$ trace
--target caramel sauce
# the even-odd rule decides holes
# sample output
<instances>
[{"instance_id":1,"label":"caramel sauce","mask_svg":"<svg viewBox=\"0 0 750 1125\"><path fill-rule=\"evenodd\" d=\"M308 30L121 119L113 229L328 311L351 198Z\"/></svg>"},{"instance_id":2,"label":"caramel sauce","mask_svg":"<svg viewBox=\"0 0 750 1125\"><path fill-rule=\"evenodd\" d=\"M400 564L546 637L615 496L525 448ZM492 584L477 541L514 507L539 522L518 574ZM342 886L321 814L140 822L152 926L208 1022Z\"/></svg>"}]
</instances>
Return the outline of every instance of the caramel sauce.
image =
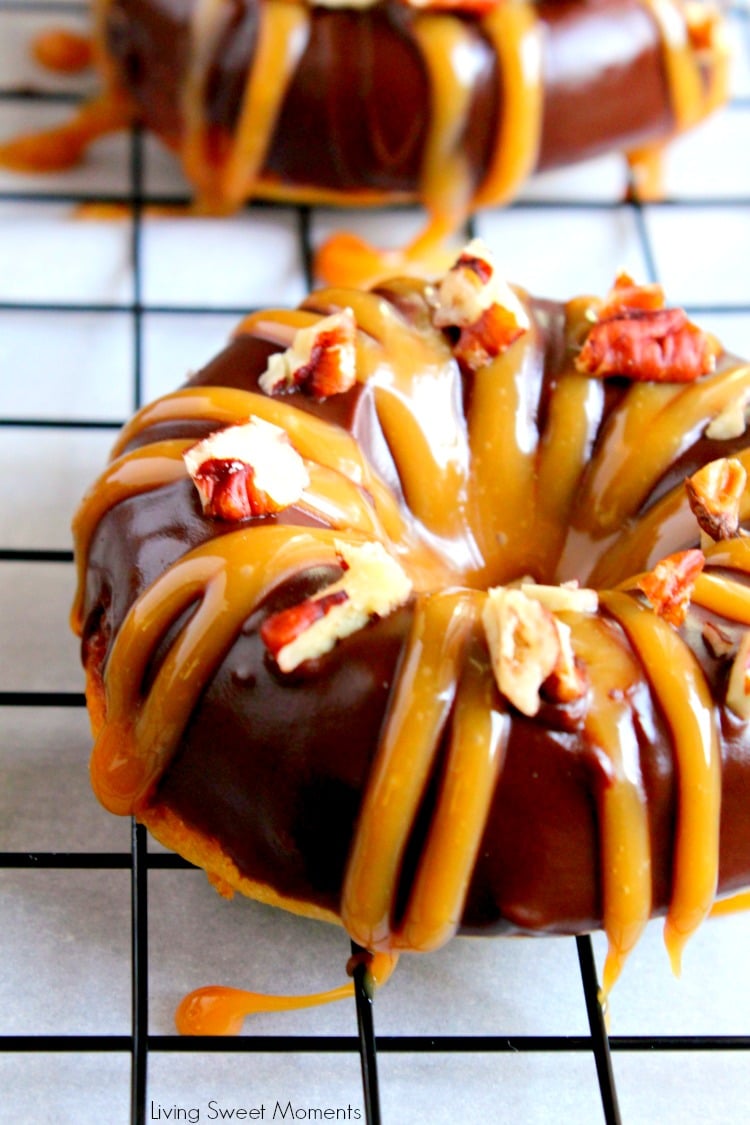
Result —
<instances>
[{"instance_id":1,"label":"caramel sauce","mask_svg":"<svg viewBox=\"0 0 750 1125\"><path fill-rule=\"evenodd\" d=\"M659 28L664 42L664 59L676 133L682 133L697 124L727 100L729 88L729 48L724 31L717 26L711 30L710 51L715 64L709 71L705 66L707 48L691 43L688 14L672 0L643 0ZM645 202L659 199L663 194L663 143L634 150L628 154L635 196Z\"/></svg>"},{"instance_id":2,"label":"caramel sauce","mask_svg":"<svg viewBox=\"0 0 750 1125\"><path fill-rule=\"evenodd\" d=\"M58 126L36 134L21 136L0 145L0 165L17 172L43 173L64 171L76 166L91 143L101 137L126 127L132 122L132 109L124 97L103 95L98 99L85 103L71 119Z\"/></svg>"},{"instance_id":3,"label":"caramel sauce","mask_svg":"<svg viewBox=\"0 0 750 1125\"><path fill-rule=\"evenodd\" d=\"M38 35L32 43L32 54L35 61L45 68L57 73L69 74L81 72L91 65L93 58L93 49L90 37L79 34L64 28L52 28Z\"/></svg>"},{"instance_id":4,"label":"caramel sauce","mask_svg":"<svg viewBox=\"0 0 750 1125\"><path fill-rule=\"evenodd\" d=\"M246 1017L263 1012L280 1012L314 1007L352 997L354 993L354 985L350 981L336 988L316 993L297 995L270 995L217 985L201 987L184 997L176 1010L175 1021L178 1032L184 1035L232 1035L240 1033ZM391 955L375 954L367 959L367 973L372 989L385 983L393 971L397 958Z\"/></svg>"},{"instance_id":5,"label":"caramel sauce","mask_svg":"<svg viewBox=\"0 0 750 1125\"><path fill-rule=\"evenodd\" d=\"M543 341L541 323L476 376L465 416L457 366L443 335L423 316L406 317L382 295L328 289L314 294L296 313L267 311L247 318L239 331L284 346L296 328L339 308L353 307L358 328L357 373L372 396L406 501L403 506L370 465L349 432L294 405L294 396L279 398L217 386L186 388L144 407L123 430L109 466L82 504L75 524L79 590L72 618L81 629L88 548L97 524L115 503L185 476L179 440L127 447L156 424L199 419L216 427L258 416L283 427L309 467L311 482L299 507L321 526L247 521L192 550L166 569L132 605L112 645L105 669L106 720L92 752L92 784L103 803L116 813L145 813L199 697L246 621L271 590L308 568L335 563L334 541L379 540L400 559L415 584L411 624L359 817L344 880L341 917L351 936L367 949L390 953L437 948L456 931L514 718L495 685L480 620L488 586L528 575L553 583L572 577L600 586L601 613L563 612L575 653L591 677L582 728L588 745L604 764L605 783L598 789L603 915L609 946L602 987L609 992L651 912L651 862L646 801L640 772L632 693L643 692L670 731L678 796L671 895L664 936L676 972L685 942L713 906L718 868L720 765L718 710L696 656L680 633L643 605L627 576L644 564L678 514L695 541L681 482L641 516L641 505L691 434L706 427L750 376L747 368L723 360L717 372L687 387L633 385L606 422L601 387L563 363L542 432L538 427ZM750 547L742 537L713 547L695 587L695 605L743 624L750 622L750 595L738 576L750 574ZM402 870L427 787L441 775L408 888L401 886ZM241 1017L250 1001L220 992L206 1026ZM168 629L192 611L154 667ZM568 543L586 537L573 574ZM411 302L425 301L424 287L409 282ZM186 1018L205 1019L202 1000ZM624 525L619 537L609 532L616 519Z\"/></svg>"}]
</instances>

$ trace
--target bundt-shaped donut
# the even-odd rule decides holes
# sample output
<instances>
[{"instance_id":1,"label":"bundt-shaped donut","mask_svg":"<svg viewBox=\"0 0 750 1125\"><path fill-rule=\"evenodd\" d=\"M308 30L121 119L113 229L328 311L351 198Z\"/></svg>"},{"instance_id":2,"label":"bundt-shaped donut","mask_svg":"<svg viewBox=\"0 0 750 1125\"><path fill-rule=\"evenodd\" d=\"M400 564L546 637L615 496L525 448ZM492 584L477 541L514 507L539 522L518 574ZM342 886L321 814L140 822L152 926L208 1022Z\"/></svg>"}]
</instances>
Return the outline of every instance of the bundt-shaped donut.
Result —
<instances>
[{"instance_id":1,"label":"bundt-shaped donut","mask_svg":"<svg viewBox=\"0 0 750 1125\"><path fill-rule=\"evenodd\" d=\"M208 870L215 883L303 913L341 921L360 945L375 951L427 950L462 932L572 933L603 926L610 941L604 984L608 988L649 917L666 913L666 939L673 961L716 897L750 883L750 548L741 526L750 509L745 483L750 450L744 425L750 370L664 301L661 289L620 277L606 299L578 298L565 304L531 298L501 282L487 248L474 243L438 283L399 278L367 292L329 288L313 293L297 310L257 312L243 321L226 350L181 389L144 407L123 430L106 470L87 495L74 522L80 587L72 618L81 638L95 742L91 777L99 799L115 813L134 813L159 839Z\"/></svg>"},{"instance_id":2,"label":"bundt-shaped donut","mask_svg":"<svg viewBox=\"0 0 750 1125\"><path fill-rule=\"evenodd\" d=\"M611 151L624 151L642 171L651 166L655 147L701 120L727 97L728 54L723 23L713 6L668 0L348 0L96 0L94 42L106 92L63 131L55 130L49 146L9 145L0 152L0 159L20 165L75 159L88 139L137 117L179 154L201 208L219 212L235 209L249 198L341 204L366 204L418 199L429 210L429 223L402 257L386 258L389 267L423 257L475 209L508 201L530 173ZM319 274L326 280L382 269L380 258L366 255L360 243L337 237L319 256Z\"/></svg>"}]
</instances>

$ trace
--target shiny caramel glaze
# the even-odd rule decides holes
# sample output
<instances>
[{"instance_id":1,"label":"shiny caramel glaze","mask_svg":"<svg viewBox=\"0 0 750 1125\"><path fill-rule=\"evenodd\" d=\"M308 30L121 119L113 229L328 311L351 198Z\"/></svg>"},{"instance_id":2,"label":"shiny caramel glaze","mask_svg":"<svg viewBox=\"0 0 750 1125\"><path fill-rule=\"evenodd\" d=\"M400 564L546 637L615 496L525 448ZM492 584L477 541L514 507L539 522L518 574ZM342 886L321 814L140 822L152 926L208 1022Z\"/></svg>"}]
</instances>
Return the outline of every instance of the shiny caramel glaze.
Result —
<instances>
[{"instance_id":1,"label":"shiny caramel glaze","mask_svg":"<svg viewBox=\"0 0 750 1125\"><path fill-rule=\"evenodd\" d=\"M475 374L461 374L449 333L433 327L424 282L403 278L371 291L318 290L296 311L265 311L248 316L225 351L182 389L143 408L123 430L109 465L82 503L75 525L80 586L72 621L82 636L95 733L91 780L100 798L114 813L132 813L224 883L293 909L341 920L361 946L385 953L436 948L456 932L579 932L603 925L610 942L603 987L610 988L649 916L666 914L665 936L673 962L720 892L735 890L750 882L750 741L746 725L724 703L728 666L703 642L703 625L716 620L735 639L750 625L750 548L745 537L709 546L686 621L678 630L655 613L637 590L636 575L699 538L682 480L702 464L730 453L747 462L745 434L728 442L706 437L705 428L750 386L750 366L722 353L714 371L686 385L592 379L573 365L591 304L583 298L564 305L524 297L531 329ZM480 618L487 588L526 577L553 584L574 578L600 589L598 612L560 611L589 682L586 695L567 704L545 701L534 719L517 712L496 688ZM341 641L331 652L282 675L259 637L263 620L333 582L341 572L334 543L377 540L398 558L414 583L408 604ZM206 518L182 462L183 449L212 431L254 414L283 427L308 466L311 483L298 503L275 515L230 524ZM347 306L357 321L357 385L320 402L300 392L268 397L257 384L271 352L289 345L296 330Z\"/></svg>"},{"instance_id":2,"label":"shiny caramel glaze","mask_svg":"<svg viewBox=\"0 0 750 1125\"><path fill-rule=\"evenodd\" d=\"M442 6L435 10L389 0L365 9L329 8L288 0L96 0L94 24L96 55L104 81L103 105L112 104L110 128L121 127L126 117L139 117L179 154L200 210L230 212L249 198L359 205L415 198L425 205L430 220L406 251L385 256L348 237L337 237L320 252L319 276L355 284L368 274L387 272L439 255L442 242L474 209L508 202L531 172L615 150L631 153L639 169L652 168L655 146L701 120L727 97L727 50L720 22L697 41L680 0L598 0L594 2L503 0L479 14ZM0 149L0 161L15 167L65 167L101 129L107 115L99 108L95 122L88 111L64 128L66 144L56 143L54 131L30 145L28 138Z\"/></svg>"}]
</instances>

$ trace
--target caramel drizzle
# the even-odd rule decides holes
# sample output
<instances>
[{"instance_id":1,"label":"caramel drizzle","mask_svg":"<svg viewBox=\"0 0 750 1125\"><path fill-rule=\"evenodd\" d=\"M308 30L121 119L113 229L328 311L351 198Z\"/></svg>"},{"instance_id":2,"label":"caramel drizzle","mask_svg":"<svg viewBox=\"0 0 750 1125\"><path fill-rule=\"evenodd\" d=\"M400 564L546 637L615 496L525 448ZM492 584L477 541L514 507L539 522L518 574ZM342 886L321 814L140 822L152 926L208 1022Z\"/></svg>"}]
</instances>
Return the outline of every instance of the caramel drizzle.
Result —
<instances>
[{"instance_id":1,"label":"caramel drizzle","mask_svg":"<svg viewBox=\"0 0 750 1125\"><path fill-rule=\"evenodd\" d=\"M575 527L585 526L588 533L598 538L620 529L624 522L636 513L657 482L683 450L689 446L712 419L750 388L750 364L732 364L688 385L644 383L633 384L606 426L588 470L578 500Z\"/></svg>"},{"instance_id":2,"label":"caramel drizzle","mask_svg":"<svg viewBox=\"0 0 750 1125\"><path fill-rule=\"evenodd\" d=\"M355 993L352 982L322 992L299 995L270 995L221 986L206 986L191 992L179 1004L175 1017L178 1033L185 1035L229 1035L239 1033L246 1017L262 1012L279 1012L314 1007L352 997ZM385 954L373 954L366 959L367 988L379 987L389 979L397 961L397 956Z\"/></svg>"},{"instance_id":3,"label":"caramel drizzle","mask_svg":"<svg viewBox=\"0 0 750 1125\"><path fill-rule=\"evenodd\" d=\"M628 955L636 944L649 918L651 910L651 855L646 800L640 773L639 748L626 691L640 679L640 666L622 640L604 619L580 616L571 623L574 629L573 642L576 653L583 660L591 678L591 703L584 726L592 744L605 758L605 779L597 794L599 811L602 866L603 926L608 939L608 950L602 976L602 993L606 998L616 981Z\"/></svg>"},{"instance_id":4,"label":"caramel drizzle","mask_svg":"<svg viewBox=\"0 0 750 1125\"><path fill-rule=\"evenodd\" d=\"M368 949L427 951L442 945L456 932L507 740L510 719L497 709L486 650L477 634L481 594L463 591L424 595L417 604L395 696L363 802L353 848L348 863L341 908L342 922L355 940ZM425 791L433 775L442 738L450 723L451 731L444 778L402 919L394 917L405 854Z\"/></svg>"},{"instance_id":5,"label":"caramel drizzle","mask_svg":"<svg viewBox=\"0 0 750 1125\"><path fill-rule=\"evenodd\" d=\"M706 49L712 65L706 75L701 63L701 50L692 45L685 8L674 0L642 0L659 28L662 37L664 62L676 132L680 133L694 126L726 101L729 93L730 54L724 31L716 27L712 30L710 47ZM635 150L627 155L639 197L645 200L658 198L662 193L662 171L661 156L664 146L663 142Z\"/></svg>"},{"instance_id":6,"label":"caramel drizzle","mask_svg":"<svg viewBox=\"0 0 750 1125\"><path fill-rule=\"evenodd\" d=\"M596 496L587 476L601 474L602 454L584 467L599 421L602 398L566 365L543 433L531 421L541 387L521 390L520 373L530 374L543 357L534 333L478 378L469 420L465 424L442 337L424 319L411 328L383 296L326 290L309 299L321 315L342 304L356 307L359 379L373 382L383 429L414 512L405 516L346 431L298 410L286 400L221 387L187 388L143 408L123 431L110 466L83 506L76 525L81 586L92 532L106 510L126 496L177 478L180 442L158 442L126 453L126 446L151 426L194 418L216 428L257 415L283 427L313 469L308 508L328 527L245 525L190 552L166 571L132 606L112 647L106 670L107 718L91 759L94 785L104 803L118 813L144 809L200 694L246 620L269 590L309 566L335 562L334 538L380 538L415 574L413 622L373 774L365 793L344 892L343 918L357 940L372 949L433 949L455 932L512 721L497 693L479 627L485 574L529 561L525 544L483 542L479 525L490 510L496 465L521 466L522 488L509 509L516 520L528 509L527 536L532 541L558 517L562 525L581 495ZM569 614L574 650L592 672L592 704L586 722L587 737L607 762L608 784L600 794L604 922L610 941L604 988L611 987L650 910L647 816L637 765L637 748L625 702L647 667L653 699L671 729L679 794L673 892L665 933L675 966L684 942L708 910L716 887L720 787L717 724L710 693L692 652L676 631L623 591L602 594L605 610L624 630L635 657L603 619ZM626 404L619 457L623 464L645 445L638 421L647 416L671 450L679 450L684 419L703 427L747 380L747 368L730 367L684 391L633 395ZM435 809L426 828L408 895L400 894L401 864L426 787L439 767L442 771ZM745 623L749 600L731 583L719 586L709 571L696 582L695 602ZM438 424L445 448L459 450L457 475L441 473L434 452L420 476L414 468L414 434ZM750 547L742 538L712 548L709 563L750 573ZM269 311L247 320L244 330L283 342L297 320ZM509 395L508 426L482 427L478 404L489 398L503 414L502 395ZM152 661L170 626L191 606L195 610L158 669ZM561 449L560 483L548 490L553 474L553 443L570 422L571 438ZM672 519L672 497L648 512L649 534L659 538L658 521ZM463 543L440 511L447 497L456 502ZM348 506L361 509L348 532L340 532L326 502L352 520ZM602 539L588 552L590 569L617 547ZM549 554L542 580L559 580L564 558ZM601 518L593 502L588 515L598 534ZM664 471L658 457L649 470L650 479ZM439 402L439 423L424 409ZM345 481L346 505L332 482ZM424 287L408 282L415 301ZM614 480L618 466L605 460ZM528 419L516 420L524 403Z\"/></svg>"},{"instance_id":7,"label":"caramel drizzle","mask_svg":"<svg viewBox=\"0 0 750 1125\"><path fill-rule=\"evenodd\" d=\"M679 974L682 952L689 937L709 913L715 896L718 876L719 814L721 783L721 760L716 714L710 691L694 655L676 631L660 618L623 593L606 592L601 595L606 608L625 630L651 680L656 697L672 732L678 793L676 838L673 860L672 894L665 924L665 941L675 974Z\"/></svg>"}]
</instances>

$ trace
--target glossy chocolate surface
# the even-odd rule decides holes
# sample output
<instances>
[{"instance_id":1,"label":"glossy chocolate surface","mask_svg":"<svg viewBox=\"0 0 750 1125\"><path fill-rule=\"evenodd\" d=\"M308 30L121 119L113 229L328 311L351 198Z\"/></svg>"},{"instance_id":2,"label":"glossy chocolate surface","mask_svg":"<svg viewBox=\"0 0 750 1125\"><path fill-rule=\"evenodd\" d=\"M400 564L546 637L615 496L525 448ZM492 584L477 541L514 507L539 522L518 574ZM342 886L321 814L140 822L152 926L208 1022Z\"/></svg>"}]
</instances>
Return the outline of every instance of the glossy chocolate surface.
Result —
<instances>
[{"instance_id":1,"label":"glossy chocolate surface","mask_svg":"<svg viewBox=\"0 0 750 1125\"><path fill-rule=\"evenodd\" d=\"M286 94L263 171L285 185L306 185L343 192L367 189L412 195L417 191L430 113L428 78L412 30L414 11L394 2L364 11L313 9L309 42ZM576 161L609 150L627 150L668 135L674 125L660 34L653 19L636 0L591 0L587 3L556 1L536 6L543 26L543 110L538 169ZM177 148L182 129L181 94L188 57L190 3L183 0L114 0L108 17L107 44L126 89L133 95L146 124ZM257 33L257 1L238 0L209 75L206 103L207 123L217 130L216 143L234 128ZM463 144L478 184L487 168L497 122L503 110L503 86L494 51L477 28L466 63L471 73L472 104Z\"/></svg>"}]
</instances>

